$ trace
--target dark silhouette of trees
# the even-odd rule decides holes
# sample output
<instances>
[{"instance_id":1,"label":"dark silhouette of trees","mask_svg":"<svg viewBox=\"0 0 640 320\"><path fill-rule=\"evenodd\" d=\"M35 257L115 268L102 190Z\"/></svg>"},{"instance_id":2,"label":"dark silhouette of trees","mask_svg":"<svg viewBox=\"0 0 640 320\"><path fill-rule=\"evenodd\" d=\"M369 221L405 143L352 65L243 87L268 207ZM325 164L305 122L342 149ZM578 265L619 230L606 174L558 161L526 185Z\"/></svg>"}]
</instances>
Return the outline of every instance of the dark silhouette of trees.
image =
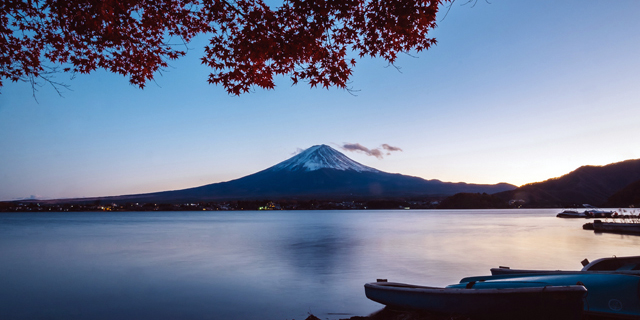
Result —
<instances>
[{"instance_id":1,"label":"dark silhouette of trees","mask_svg":"<svg viewBox=\"0 0 640 320\"><path fill-rule=\"evenodd\" d=\"M201 62L213 69L208 79L209 83L223 86L229 94L239 95L255 87L274 89L274 76L288 75L294 83L305 81L311 86L346 88L356 62L351 55L380 57L393 64L400 52L425 50L436 43L435 39L428 37L428 32L436 26L436 14L445 0L286 0L279 7L272 7L259 0L2 0L0 4L0 87L4 79L29 82L34 86L40 82L49 82L57 88L63 84L53 81L52 74L58 72L89 73L97 69L103 69L129 77L129 82L142 88L160 70L168 66L167 62L185 55L189 41L199 34L206 34L210 39Z\"/></svg>"},{"instance_id":2,"label":"dark silhouette of trees","mask_svg":"<svg viewBox=\"0 0 640 320\"><path fill-rule=\"evenodd\" d=\"M600 206L604 207L617 207L621 208L628 207L640 207L640 180L638 180L628 185L612 195L605 203Z\"/></svg>"},{"instance_id":3,"label":"dark silhouette of trees","mask_svg":"<svg viewBox=\"0 0 640 320\"><path fill-rule=\"evenodd\" d=\"M437 209L490 209L509 208L508 203L502 199L494 195L490 195L486 193L459 193L446 198L438 205Z\"/></svg>"}]
</instances>

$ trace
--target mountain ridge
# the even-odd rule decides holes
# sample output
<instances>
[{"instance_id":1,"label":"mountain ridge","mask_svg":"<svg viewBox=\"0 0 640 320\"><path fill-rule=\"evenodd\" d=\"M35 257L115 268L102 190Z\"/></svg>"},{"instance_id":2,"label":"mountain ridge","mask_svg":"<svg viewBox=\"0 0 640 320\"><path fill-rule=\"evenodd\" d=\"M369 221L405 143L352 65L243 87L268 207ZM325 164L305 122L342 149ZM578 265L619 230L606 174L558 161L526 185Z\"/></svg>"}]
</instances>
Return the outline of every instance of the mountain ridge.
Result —
<instances>
[{"instance_id":1,"label":"mountain ridge","mask_svg":"<svg viewBox=\"0 0 640 320\"><path fill-rule=\"evenodd\" d=\"M292 157L266 169L237 179L179 190L127 195L89 198L89 199L117 203L133 202L160 203L177 203L211 201L246 200L280 200L337 199L344 200L413 197L434 196L446 196L461 192L494 193L513 189L517 187L506 183L492 184L471 184L462 182L454 183L384 172L361 164L327 145L315 145ZM87 199L67 199L68 201L90 201Z\"/></svg>"},{"instance_id":2,"label":"mountain ridge","mask_svg":"<svg viewBox=\"0 0 640 320\"><path fill-rule=\"evenodd\" d=\"M601 166L586 165L578 168L562 176L524 185L514 190L500 192L495 195L507 200L522 200L529 207L575 207L583 204L604 205L611 196L633 182L640 179L640 159L632 159Z\"/></svg>"}]
</instances>

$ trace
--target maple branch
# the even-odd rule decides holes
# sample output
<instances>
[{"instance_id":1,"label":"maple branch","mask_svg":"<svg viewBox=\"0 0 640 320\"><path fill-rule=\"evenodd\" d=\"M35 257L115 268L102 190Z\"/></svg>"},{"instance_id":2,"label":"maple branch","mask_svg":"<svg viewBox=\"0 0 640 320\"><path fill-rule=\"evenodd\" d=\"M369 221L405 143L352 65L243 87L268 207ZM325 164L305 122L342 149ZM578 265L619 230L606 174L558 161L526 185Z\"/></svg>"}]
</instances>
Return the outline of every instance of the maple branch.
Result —
<instances>
[{"instance_id":1,"label":"maple branch","mask_svg":"<svg viewBox=\"0 0 640 320\"><path fill-rule=\"evenodd\" d=\"M415 59L419 59L419 57L412 55L410 53L403 51L402 53L410 57Z\"/></svg>"},{"instance_id":2,"label":"maple branch","mask_svg":"<svg viewBox=\"0 0 640 320\"><path fill-rule=\"evenodd\" d=\"M222 0L222 2L238 14L246 20L247 20L246 16L237 8L231 4L226 0Z\"/></svg>"},{"instance_id":3,"label":"maple branch","mask_svg":"<svg viewBox=\"0 0 640 320\"><path fill-rule=\"evenodd\" d=\"M394 63L390 62L389 62L387 66L384 68L388 68L390 66L394 67L400 74L404 73L401 71L401 67L397 66Z\"/></svg>"},{"instance_id":4,"label":"maple branch","mask_svg":"<svg viewBox=\"0 0 640 320\"><path fill-rule=\"evenodd\" d=\"M52 85L58 93L67 86L52 80L51 73L58 70L43 69L41 59L65 66L63 72L89 73L99 68L129 77L129 82L142 88L146 82L163 73L169 61L185 55L189 50L189 40L201 33L213 34L200 61L214 70L208 80L211 84L221 85L231 94L250 92L256 87L272 89L274 76L289 75L294 83L304 79L310 86L339 87L352 94L356 91L347 85L356 61L346 57L352 53L360 56L381 57L400 72L400 68L394 64L398 54L429 49L436 41L427 37L427 32L435 27L436 14L443 3L456 0L283 0L282 5L273 10L261 0L180 0L146 1L42 0L14 0L0 4L0 50L0 87L3 79L32 82L34 91L41 79Z\"/></svg>"},{"instance_id":5,"label":"maple branch","mask_svg":"<svg viewBox=\"0 0 640 320\"><path fill-rule=\"evenodd\" d=\"M477 0L468 0L468 2L464 4L463 5L463 6L469 3L474 2L472 6L470 7L473 8L474 8L477 3Z\"/></svg>"},{"instance_id":6,"label":"maple branch","mask_svg":"<svg viewBox=\"0 0 640 320\"><path fill-rule=\"evenodd\" d=\"M59 89L63 88L67 90L72 91L69 85L59 82L53 81L51 76L47 75L52 75L58 72L58 67L53 67L43 66L43 69L50 69L47 71L43 70L42 74L35 75L33 74L28 75L28 80L24 79L23 81L28 81L32 89L32 95L35 101L39 103L36 96L36 92L38 91L38 87L43 87L43 84L38 83L37 79L43 80L52 86L52 87L60 97L64 97Z\"/></svg>"},{"instance_id":7,"label":"maple branch","mask_svg":"<svg viewBox=\"0 0 640 320\"><path fill-rule=\"evenodd\" d=\"M440 20L440 22L444 21L444 20L448 15L451 9L451 8L456 0L452 0L450 4L447 6L447 10L444 17Z\"/></svg>"},{"instance_id":8,"label":"maple branch","mask_svg":"<svg viewBox=\"0 0 640 320\"><path fill-rule=\"evenodd\" d=\"M348 87L344 89L351 95L355 97L359 96L358 95L354 93L356 92L360 92L362 90L356 90L351 87Z\"/></svg>"}]
</instances>

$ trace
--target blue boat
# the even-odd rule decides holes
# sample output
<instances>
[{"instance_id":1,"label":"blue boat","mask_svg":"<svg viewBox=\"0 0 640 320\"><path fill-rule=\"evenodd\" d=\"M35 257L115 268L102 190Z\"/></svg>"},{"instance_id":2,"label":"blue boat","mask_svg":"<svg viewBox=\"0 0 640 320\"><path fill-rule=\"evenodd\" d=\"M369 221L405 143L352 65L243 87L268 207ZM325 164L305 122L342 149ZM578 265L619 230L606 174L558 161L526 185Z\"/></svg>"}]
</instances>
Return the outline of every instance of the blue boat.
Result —
<instances>
[{"instance_id":1,"label":"blue boat","mask_svg":"<svg viewBox=\"0 0 640 320\"><path fill-rule=\"evenodd\" d=\"M495 286L503 281L506 287L518 282L525 283L540 283L551 286L582 285L587 289L588 293L584 302L584 315L590 315L612 317L623 319L640 319L640 276L635 274L614 273L606 272L561 271L556 273L533 273L511 274L471 277L462 279L459 284L449 287L454 288L466 287L470 283L476 283L476 286Z\"/></svg>"},{"instance_id":2,"label":"blue boat","mask_svg":"<svg viewBox=\"0 0 640 320\"><path fill-rule=\"evenodd\" d=\"M582 262L583 268L579 271L584 272L614 273L631 274L640 275L640 256L636 256L618 257L614 256L612 257L602 258L589 262L586 258ZM491 268L490 270L492 275L515 274L525 274L536 273L551 274L572 273L576 271L548 270L513 269L507 267L501 266L498 268Z\"/></svg>"},{"instance_id":3,"label":"blue boat","mask_svg":"<svg viewBox=\"0 0 640 320\"><path fill-rule=\"evenodd\" d=\"M474 277L462 279L461 281L477 281L484 280L497 281L501 279L511 281L515 279L524 279L533 280L542 277L556 285L564 283L572 283L572 281L580 281L588 289L588 295L585 304L585 314L600 315L610 317L634 319L640 319L640 256L614 257L601 258L590 262L585 258L582 262L583 268L579 271L511 269L507 267L491 268L492 276L484 277Z\"/></svg>"},{"instance_id":4,"label":"blue boat","mask_svg":"<svg viewBox=\"0 0 640 320\"><path fill-rule=\"evenodd\" d=\"M509 320L513 319L534 320L544 319L571 320L582 319L582 314L584 297L587 291L583 285L570 285L554 286L532 281L520 281L516 280L493 283L480 283L476 282L442 288L421 286L381 281L365 284L365 294L370 299L385 305L396 308L420 310L447 316L463 316L475 319L482 319Z\"/></svg>"},{"instance_id":5,"label":"blue boat","mask_svg":"<svg viewBox=\"0 0 640 320\"><path fill-rule=\"evenodd\" d=\"M423 310L446 315L463 315L478 319L582 319L583 315L622 319L640 319L640 256L603 258L590 262L583 260L583 269L578 271L511 269L507 267L491 269L492 275L463 278L459 283L442 288L427 287L403 284L383 282L365 284L365 292L368 298L388 306Z\"/></svg>"}]
</instances>

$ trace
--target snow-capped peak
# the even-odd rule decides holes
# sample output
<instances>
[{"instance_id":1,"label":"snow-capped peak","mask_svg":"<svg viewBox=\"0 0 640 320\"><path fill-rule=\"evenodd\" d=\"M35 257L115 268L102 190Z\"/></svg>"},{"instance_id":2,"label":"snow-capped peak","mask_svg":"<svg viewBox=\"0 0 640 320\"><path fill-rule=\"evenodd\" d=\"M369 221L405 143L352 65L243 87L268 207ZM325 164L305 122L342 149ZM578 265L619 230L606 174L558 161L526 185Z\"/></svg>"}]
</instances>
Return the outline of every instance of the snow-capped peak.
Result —
<instances>
[{"instance_id":1,"label":"snow-capped peak","mask_svg":"<svg viewBox=\"0 0 640 320\"><path fill-rule=\"evenodd\" d=\"M349 158L340 152L326 145L315 145L303 151L297 155L266 170L275 171L313 171L326 168L344 171L350 170L360 172L379 172L378 170L361 164Z\"/></svg>"}]
</instances>

